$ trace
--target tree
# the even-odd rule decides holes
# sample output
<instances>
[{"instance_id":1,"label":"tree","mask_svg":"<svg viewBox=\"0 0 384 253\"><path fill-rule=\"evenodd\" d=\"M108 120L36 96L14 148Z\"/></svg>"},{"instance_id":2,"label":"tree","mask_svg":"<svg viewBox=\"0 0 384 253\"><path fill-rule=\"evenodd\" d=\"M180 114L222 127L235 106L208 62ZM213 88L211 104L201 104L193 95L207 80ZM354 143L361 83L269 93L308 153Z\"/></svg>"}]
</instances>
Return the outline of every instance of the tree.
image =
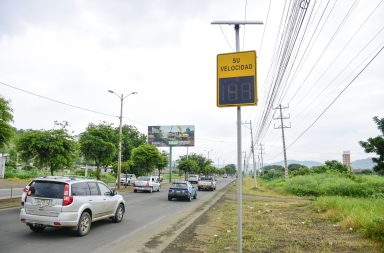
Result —
<instances>
[{"instance_id":1,"label":"tree","mask_svg":"<svg viewBox=\"0 0 384 253\"><path fill-rule=\"evenodd\" d=\"M6 146L6 145L11 139L14 133L14 129L10 124L13 120L12 109L10 106L10 101L7 100L0 96L0 150Z\"/></svg>"},{"instance_id":2,"label":"tree","mask_svg":"<svg viewBox=\"0 0 384 253\"><path fill-rule=\"evenodd\" d=\"M123 125L122 128L122 161L126 161L130 159L132 150L137 147L141 145L146 143L146 136L138 131L136 127L128 125ZM116 135L118 136L119 132L119 128L116 128Z\"/></svg>"},{"instance_id":3,"label":"tree","mask_svg":"<svg viewBox=\"0 0 384 253\"><path fill-rule=\"evenodd\" d=\"M184 159L179 162L177 167L178 167L179 170L184 172L185 176L185 180L187 180L187 174L191 173L197 170L198 166L197 162L196 161L192 159L187 159L189 160Z\"/></svg>"},{"instance_id":4,"label":"tree","mask_svg":"<svg viewBox=\"0 0 384 253\"><path fill-rule=\"evenodd\" d=\"M158 169L158 173L159 179L161 175L161 171L166 167L167 167L169 159L168 154L164 151L162 151L160 155L159 161L158 162L156 166Z\"/></svg>"},{"instance_id":5,"label":"tree","mask_svg":"<svg viewBox=\"0 0 384 253\"><path fill-rule=\"evenodd\" d=\"M381 175L384 175L384 118L379 119L376 115L375 117L373 117L374 122L376 123L379 130L381 131L382 135L377 136L372 138L373 137L370 138L366 141L360 141L359 143L364 149L366 153L375 153L379 156L378 157L372 158L373 162L376 163L376 164L373 169L376 172Z\"/></svg>"},{"instance_id":6,"label":"tree","mask_svg":"<svg viewBox=\"0 0 384 253\"><path fill-rule=\"evenodd\" d=\"M194 154L192 154L188 156L181 156L180 158L180 162L184 160L192 160L196 161L197 165L197 167L195 171L191 171L194 173L196 173L201 174L199 173L205 174L204 172L208 171L207 170L206 166L211 166L212 161L201 155L193 153Z\"/></svg>"},{"instance_id":7,"label":"tree","mask_svg":"<svg viewBox=\"0 0 384 253\"><path fill-rule=\"evenodd\" d=\"M117 153L117 149L116 144L118 139L116 133L115 129L109 124L104 122L97 125L90 123L87 128L86 131L80 134L80 149L85 159L88 159L94 161L97 168L96 175L97 179L100 179L100 165L105 167L111 165Z\"/></svg>"},{"instance_id":8,"label":"tree","mask_svg":"<svg viewBox=\"0 0 384 253\"><path fill-rule=\"evenodd\" d=\"M229 164L225 166L224 169L226 174L231 175L235 175L237 173L236 166L233 164Z\"/></svg>"},{"instance_id":9,"label":"tree","mask_svg":"<svg viewBox=\"0 0 384 253\"><path fill-rule=\"evenodd\" d=\"M346 172L348 171L348 167L340 162L335 160L331 160L329 161L325 161L325 166L329 168L329 170L334 171L342 172Z\"/></svg>"},{"instance_id":10,"label":"tree","mask_svg":"<svg viewBox=\"0 0 384 253\"><path fill-rule=\"evenodd\" d=\"M144 144L132 150L131 159L134 165L134 167L142 169L143 173L148 175L148 174L152 172L157 165L158 165L161 158L161 154L160 153L154 145L148 144Z\"/></svg>"},{"instance_id":11,"label":"tree","mask_svg":"<svg viewBox=\"0 0 384 253\"><path fill-rule=\"evenodd\" d=\"M56 130L28 130L20 134L20 136L17 142L17 150L19 151L21 159L25 161L32 161L42 167L49 167L52 176L55 170L63 169L63 168L71 166L73 161L76 157L77 145L76 141L63 129Z\"/></svg>"}]
</instances>

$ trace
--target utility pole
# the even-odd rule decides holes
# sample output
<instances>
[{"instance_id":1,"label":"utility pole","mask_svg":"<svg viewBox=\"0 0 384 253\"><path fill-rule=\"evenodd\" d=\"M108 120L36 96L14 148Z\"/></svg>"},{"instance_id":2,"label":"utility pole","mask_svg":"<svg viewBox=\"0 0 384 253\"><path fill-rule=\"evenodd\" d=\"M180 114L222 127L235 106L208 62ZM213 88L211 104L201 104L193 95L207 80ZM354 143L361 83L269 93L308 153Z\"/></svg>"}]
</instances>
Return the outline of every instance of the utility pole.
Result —
<instances>
[{"instance_id":1,"label":"utility pole","mask_svg":"<svg viewBox=\"0 0 384 253\"><path fill-rule=\"evenodd\" d=\"M290 108L287 106L288 107L284 107L280 104L277 108L273 108L276 110L279 109L280 115L279 117L273 119L276 119L274 120L280 119L281 124L277 127L274 128L277 129L281 128L282 130L283 149L284 159L285 177L285 180L289 179L288 178L288 168L287 161L286 150L285 141L284 128L291 128L291 124L290 126L285 126L283 122L284 119L289 119L290 117L291 116L285 117L283 116L282 111L284 109Z\"/></svg>"},{"instance_id":2,"label":"utility pole","mask_svg":"<svg viewBox=\"0 0 384 253\"><path fill-rule=\"evenodd\" d=\"M263 170L264 165L263 162L263 154L266 154L264 153L263 152L263 144L260 143L259 145L260 147L260 155L259 160L261 156L261 169Z\"/></svg>"},{"instance_id":3,"label":"utility pole","mask_svg":"<svg viewBox=\"0 0 384 253\"><path fill-rule=\"evenodd\" d=\"M256 169L255 153L254 146L253 135L252 124L250 120L249 125L249 127L251 135L251 149L253 161L253 166L254 178L254 182L255 188L257 188L257 184L256 175L257 174ZM249 122L244 122L244 124L246 124Z\"/></svg>"}]
</instances>

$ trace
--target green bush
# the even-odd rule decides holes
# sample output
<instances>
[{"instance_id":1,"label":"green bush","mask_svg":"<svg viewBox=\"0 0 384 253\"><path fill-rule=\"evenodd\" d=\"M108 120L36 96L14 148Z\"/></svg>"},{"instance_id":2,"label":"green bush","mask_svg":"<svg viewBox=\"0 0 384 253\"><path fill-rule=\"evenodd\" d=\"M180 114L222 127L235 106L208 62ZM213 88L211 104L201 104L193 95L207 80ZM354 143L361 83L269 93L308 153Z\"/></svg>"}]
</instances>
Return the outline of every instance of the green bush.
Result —
<instances>
[{"instance_id":1,"label":"green bush","mask_svg":"<svg viewBox=\"0 0 384 253\"><path fill-rule=\"evenodd\" d=\"M284 176L284 170L278 169L267 169L269 170L264 170L261 175L261 178L265 180L272 180L285 177Z\"/></svg>"},{"instance_id":2,"label":"green bush","mask_svg":"<svg viewBox=\"0 0 384 253\"><path fill-rule=\"evenodd\" d=\"M267 177L265 183L268 188L275 188L280 191L301 196L339 196L362 197L383 198L384 194L384 177L363 175L356 176L350 173L340 173L336 171L330 171L326 173L302 175L291 178L287 181L283 180L282 177L277 179L271 179Z\"/></svg>"},{"instance_id":3,"label":"green bush","mask_svg":"<svg viewBox=\"0 0 384 253\"><path fill-rule=\"evenodd\" d=\"M23 167L22 166L22 170L26 171L30 171L34 169L38 169L36 167L28 165L27 165Z\"/></svg>"},{"instance_id":4,"label":"green bush","mask_svg":"<svg viewBox=\"0 0 384 253\"><path fill-rule=\"evenodd\" d=\"M74 173L76 176L85 176L85 170L79 169L81 170L75 170Z\"/></svg>"},{"instance_id":5,"label":"green bush","mask_svg":"<svg viewBox=\"0 0 384 253\"><path fill-rule=\"evenodd\" d=\"M9 166L6 165L5 167L5 171L4 176L6 179L10 178L14 178L17 176L15 176L17 173L17 171L15 167Z\"/></svg>"}]
</instances>

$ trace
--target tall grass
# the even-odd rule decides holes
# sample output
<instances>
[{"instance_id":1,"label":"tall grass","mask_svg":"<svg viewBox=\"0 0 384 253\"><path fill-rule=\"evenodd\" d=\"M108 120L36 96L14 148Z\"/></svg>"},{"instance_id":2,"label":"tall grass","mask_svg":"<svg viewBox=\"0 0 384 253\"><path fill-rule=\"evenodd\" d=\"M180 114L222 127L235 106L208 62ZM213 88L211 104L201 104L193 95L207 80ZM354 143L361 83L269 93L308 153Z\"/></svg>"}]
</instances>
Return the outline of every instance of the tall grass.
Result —
<instances>
[{"instance_id":1,"label":"tall grass","mask_svg":"<svg viewBox=\"0 0 384 253\"><path fill-rule=\"evenodd\" d=\"M367 237L382 241L384 241L384 200L380 198L356 198L336 196L327 196L325 197L319 197L315 203L315 206L326 213L326 215L335 221L340 222L340 226L344 229L355 230L359 231Z\"/></svg>"},{"instance_id":2,"label":"tall grass","mask_svg":"<svg viewBox=\"0 0 384 253\"><path fill-rule=\"evenodd\" d=\"M295 195L302 196L339 196L362 197L374 197L384 198L384 177L362 175L358 176L348 174L334 173L324 173L322 174L314 174L294 177L285 182L282 180L275 180L267 184L271 186Z\"/></svg>"},{"instance_id":3,"label":"tall grass","mask_svg":"<svg viewBox=\"0 0 384 253\"><path fill-rule=\"evenodd\" d=\"M266 187L282 192L293 194L300 196L313 196L318 197L314 203L315 207L324 212L333 220L339 222L342 228L347 229L357 230L366 236L377 240L384 241L384 177L363 175L346 174L333 172L331 173L313 174L302 176L293 177L287 181L280 179L269 181L264 181Z\"/></svg>"}]
</instances>

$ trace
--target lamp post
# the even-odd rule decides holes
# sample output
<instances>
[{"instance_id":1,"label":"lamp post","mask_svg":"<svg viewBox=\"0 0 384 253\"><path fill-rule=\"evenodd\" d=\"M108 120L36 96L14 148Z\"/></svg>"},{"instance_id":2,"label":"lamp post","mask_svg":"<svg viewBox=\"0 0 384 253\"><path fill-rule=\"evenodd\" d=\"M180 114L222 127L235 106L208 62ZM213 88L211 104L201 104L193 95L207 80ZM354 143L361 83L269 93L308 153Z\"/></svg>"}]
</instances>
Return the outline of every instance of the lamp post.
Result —
<instances>
[{"instance_id":1,"label":"lamp post","mask_svg":"<svg viewBox=\"0 0 384 253\"><path fill-rule=\"evenodd\" d=\"M120 119L119 130L119 135L118 154L118 161L117 180L117 188L119 191L120 187L120 180L121 168L122 150L122 122L123 106L123 102L125 98L131 95L136 94L138 93L136 92L132 92L125 96L123 94L119 95L115 92L111 90L108 90L108 92L115 94L120 100L121 101L120 112L119 121Z\"/></svg>"},{"instance_id":2,"label":"lamp post","mask_svg":"<svg viewBox=\"0 0 384 253\"><path fill-rule=\"evenodd\" d=\"M210 150L203 150L207 152L207 158L209 161L209 155L210 151L213 151L213 149L208 149Z\"/></svg>"}]
</instances>

